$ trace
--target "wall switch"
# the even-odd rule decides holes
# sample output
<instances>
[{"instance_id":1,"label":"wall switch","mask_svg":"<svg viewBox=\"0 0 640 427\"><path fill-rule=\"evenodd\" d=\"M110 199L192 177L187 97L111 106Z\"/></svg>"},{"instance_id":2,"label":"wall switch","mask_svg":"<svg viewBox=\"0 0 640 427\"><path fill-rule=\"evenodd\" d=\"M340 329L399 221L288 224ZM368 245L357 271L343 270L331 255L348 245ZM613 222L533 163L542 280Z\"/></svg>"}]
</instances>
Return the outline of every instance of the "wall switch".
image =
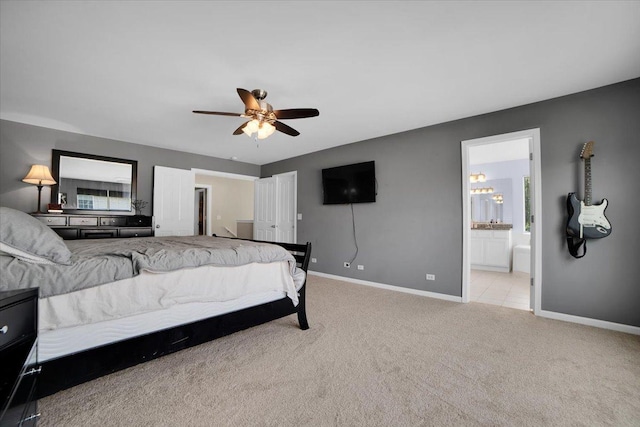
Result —
<instances>
[{"instance_id":1,"label":"wall switch","mask_svg":"<svg viewBox=\"0 0 640 427\"><path fill-rule=\"evenodd\" d=\"M344 264L343 264L345 268L350 268L350 263L348 262L344 262Z\"/></svg>"},{"instance_id":2,"label":"wall switch","mask_svg":"<svg viewBox=\"0 0 640 427\"><path fill-rule=\"evenodd\" d=\"M426 274L426 280L430 280L431 281L435 280L435 275L433 274Z\"/></svg>"},{"instance_id":3,"label":"wall switch","mask_svg":"<svg viewBox=\"0 0 640 427\"><path fill-rule=\"evenodd\" d=\"M364 270L364 265L357 265L357 269L360 270Z\"/></svg>"},{"instance_id":4,"label":"wall switch","mask_svg":"<svg viewBox=\"0 0 640 427\"><path fill-rule=\"evenodd\" d=\"M217 215L216 218L217 220L221 220L222 219L221 215Z\"/></svg>"},{"instance_id":5,"label":"wall switch","mask_svg":"<svg viewBox=\"0 0 640 427\"><path fill-rule=\"evenodd\" d=\"M297 216L297 220L302 220L302 213L298 213Z\"/></svg>"},{"instance_id":6,"label":"wall switch","mask_svg":"<svg viewBox=\"0 0 640 427\"><path fill-rule=\"evenodd\" d=\"M315 258L311 258L311 262L313 263L317 263L317 259Z\"/></svg>"}]
</instances>

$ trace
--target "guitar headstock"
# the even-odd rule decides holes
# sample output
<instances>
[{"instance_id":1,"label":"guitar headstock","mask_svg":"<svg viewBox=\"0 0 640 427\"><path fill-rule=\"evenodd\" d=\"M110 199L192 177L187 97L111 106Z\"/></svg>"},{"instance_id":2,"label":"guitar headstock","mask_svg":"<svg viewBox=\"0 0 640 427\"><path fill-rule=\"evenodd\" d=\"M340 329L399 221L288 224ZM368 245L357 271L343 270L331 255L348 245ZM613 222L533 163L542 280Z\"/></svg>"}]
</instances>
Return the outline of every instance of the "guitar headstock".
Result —
<instances>
[{"instance_id":1,"label":"guitar headstock","mask_svg":"<svg viewBox=\"0 0 640 427\"><path fill-rule=\"evenodd\" d=\"M586 143L585 143L581 151L580 156L581 159L586 159L590 158L594 156L593 151L593 147L595 143L594 141L590 141Z\"/></svg>"}]
</instances>

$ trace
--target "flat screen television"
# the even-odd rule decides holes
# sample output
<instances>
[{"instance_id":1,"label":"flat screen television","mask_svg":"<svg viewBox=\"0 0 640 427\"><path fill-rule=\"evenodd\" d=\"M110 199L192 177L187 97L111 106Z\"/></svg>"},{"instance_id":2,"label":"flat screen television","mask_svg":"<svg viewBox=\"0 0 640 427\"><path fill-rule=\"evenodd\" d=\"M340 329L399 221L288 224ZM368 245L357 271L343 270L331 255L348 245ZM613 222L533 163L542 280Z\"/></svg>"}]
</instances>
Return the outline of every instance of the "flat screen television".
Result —
<instances>
[{"instance_id":1,"label":"flat screen television","mask_svg":"<svg viewBox=\"0 0 640 427\"><path fill-rule=\"evenodd\" d=\"M376 201L375 161L360 163L330 168L322 169L323 199L323 204L340 204L363 203L370 203Z\"/></svg>"}]
</instances>

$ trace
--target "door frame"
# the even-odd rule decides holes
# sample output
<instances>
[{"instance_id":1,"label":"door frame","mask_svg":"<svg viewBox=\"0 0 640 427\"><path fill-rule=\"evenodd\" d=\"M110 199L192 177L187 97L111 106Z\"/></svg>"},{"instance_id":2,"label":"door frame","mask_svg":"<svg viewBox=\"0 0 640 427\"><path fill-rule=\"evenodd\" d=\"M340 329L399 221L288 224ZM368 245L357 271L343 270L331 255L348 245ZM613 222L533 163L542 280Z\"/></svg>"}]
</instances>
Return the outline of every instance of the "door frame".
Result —
<instances>
[{"instance_id":1,"label":"door frame","mask_svg":"<svg viewBox=\"0 0 640 427\"><path fill-rule=\"evenodd\" d=\"M540 128L535 128L526 130L474 139L461 141L462 177L462 203L463 209L462 222L463 248L462 259L462 302L467 304L470 300L470 266L469 241L471 225L470 188L469 176L470 172L469 159L469 147L484 145L526 138L530 139L530 152L533 157L530 161L530 177L532 214L534 221L531 222L531 268L530 273L534 299L533 304L533 311L535 315L539 315L541 310L541 284L542 258L541 233L542 217L541 194Z\"/></svg>"},{"instance_id":2,"label":"door frame","mask_svg":"<svg viewBox=\"0 0 640 427\"><path fill-rule=\"evenodd\" d=\"M195 189L205 189L206 191L205 193L206 197L205 201L207 213L206 211L206 226L205 235L211 236L212 232L211 227L211 218L210 218L212 210L212 199L213 201L212 192L212 186L208 184L203 184L195 183Z\"/></svg>"},{"instance_id":3,"label":"door frame","mask_svg":"<svg viewBox=\"0 0 640 427\"><path fill-rule=\"evenodd\" d=\"M261 177L251 175L247 175L225 172L195 168L190 168L194 175L204 175L225 178L242 180L251 181L255 181ZM212 220L211 214L213 211L213 191L211 185L199 184L196 183L196 188L207 188L207 196L208 200L207 208L209 211L209 217L207 223L207 235L212 235ZM254 210L254 217L255 215L255 208Z\"/></svg>"},{"instance_id":4,"label":"door frame","mask_svg":"<svg viewBox=\"0 0 640 427\"><path fill-rule=\"evenodd\" d=\"M195 174L214 176L226 178L237 179L242 180L255 181L261 177L251 175L247 175L232 173L211 170L195 168L191 168L191 170Z\"/></svg>"}]
</instances>

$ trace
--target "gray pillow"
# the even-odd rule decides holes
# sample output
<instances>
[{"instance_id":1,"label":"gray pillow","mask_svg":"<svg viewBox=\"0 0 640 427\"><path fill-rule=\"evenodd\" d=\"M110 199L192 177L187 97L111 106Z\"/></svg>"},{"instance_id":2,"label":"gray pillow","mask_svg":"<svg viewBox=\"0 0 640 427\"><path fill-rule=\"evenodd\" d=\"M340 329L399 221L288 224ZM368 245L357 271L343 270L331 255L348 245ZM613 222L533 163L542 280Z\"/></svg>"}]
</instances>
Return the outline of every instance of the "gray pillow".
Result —
<instances>
[{"instance_id":1,"label":"gray pillow","mask_svg":"<svg viewBox=\"0 0 640 427\"><path fill-rule=\"evenodd\" d=\"M60 264L70 265L71 253L61 237L50 228L37 219L23 212L5 207L0 207L0 242L7 246L26 253L35 257L42 258ZM5 251L11 253L11 251Z\"/></svg>"}]
</instances>

